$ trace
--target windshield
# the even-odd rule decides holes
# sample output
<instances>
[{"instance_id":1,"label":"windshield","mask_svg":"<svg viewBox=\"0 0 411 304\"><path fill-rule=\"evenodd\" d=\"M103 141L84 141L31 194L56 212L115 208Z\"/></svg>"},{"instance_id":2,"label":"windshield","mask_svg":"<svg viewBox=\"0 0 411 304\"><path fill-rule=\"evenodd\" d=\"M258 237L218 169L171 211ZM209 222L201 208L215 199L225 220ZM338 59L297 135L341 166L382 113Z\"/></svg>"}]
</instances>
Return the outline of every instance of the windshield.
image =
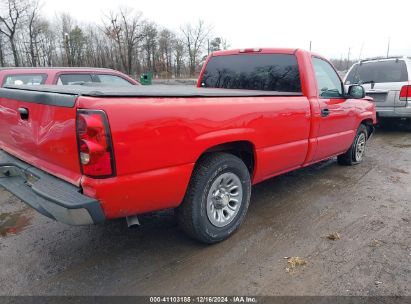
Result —
<instances>
[{"instance_id":1,"label":"windshield","mask_svg":"<svg viewBox=\"0 0 411 304\"><path fill-rule=\"evenodd\" d=\"M354 84L377 83L402 82L408 81L408 77L406 65L403 60L390 60L388 61L370 62L368 63L356 64L351 70L347 76L345 83L347 85Z\"/></svg>"},{"instance_id":2,"label":"windshield","mask_svg":"<svg viewBox=\"0 0 411 304\"><path fill-rule=\"evenodd\" d=\"M300 76L296 57L294 55L282 54L244 54L242 55L232 55L211 57L207 65L204 74L201 80L201 87L217 88L259 90L286 92L301 92Z\"/></svg>"}]
</instances>

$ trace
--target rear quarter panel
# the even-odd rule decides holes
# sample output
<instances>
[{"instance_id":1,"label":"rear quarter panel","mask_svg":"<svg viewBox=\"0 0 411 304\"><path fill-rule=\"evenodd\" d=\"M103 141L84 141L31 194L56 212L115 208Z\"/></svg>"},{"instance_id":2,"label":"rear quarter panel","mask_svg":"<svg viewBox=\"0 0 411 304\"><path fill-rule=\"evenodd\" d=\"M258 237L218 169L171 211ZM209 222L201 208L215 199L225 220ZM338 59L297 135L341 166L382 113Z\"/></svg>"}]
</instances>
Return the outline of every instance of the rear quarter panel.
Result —
<instances>
[{"instance_id":1,"label":"rear quarter panel","mask_svg":"<svg viewBox=\"0 0 411 304\"><path fill-rule=\"evenodd\" d=\"M255 146L256 165L253 181L255 183L269 177L301 166L307 154L310 125L310 106L307 98L303 96L296 97L174 98L105 98L79 97L78 108L103 109L107 114L111 130L116 161L117 178L98 181L86 178L82 179L85 193L101 199L108 217L118 217L178 206L182 200L195 163L206 150L220 144L235 141L249 141Z\"/></svg>"}]
</instances>

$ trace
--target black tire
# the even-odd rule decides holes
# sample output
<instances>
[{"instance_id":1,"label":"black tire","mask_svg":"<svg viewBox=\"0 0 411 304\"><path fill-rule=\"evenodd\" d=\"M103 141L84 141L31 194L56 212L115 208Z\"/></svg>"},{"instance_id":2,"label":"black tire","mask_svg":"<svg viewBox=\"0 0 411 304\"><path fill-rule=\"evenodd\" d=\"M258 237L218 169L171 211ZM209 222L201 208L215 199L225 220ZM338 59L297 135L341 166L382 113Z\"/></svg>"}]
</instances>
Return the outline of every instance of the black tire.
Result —
<instances>
[{"instance_id":1,"label":"black tire","mask_svg":"<svg viewBox=\"0 0 411 304\"><path fill-rule=\"evenodd\" d=\"M195 168L188 187L184 200L177 210L177 215L180 228L193 238L201 242L209 244L219 242L226 239L237 230L242 223L247 212L250 200L251 192L251 185L250 174L244 162L239 158L231 154L223 153L216 153L202 157ZM234 174L238 177L238 181L242 187L242 200L238 208L236 215L232 217L232 221L223 227L218 227L212 224L207 214L207 204L209 193L214 182L225 173L230 174Z\"/></svg>"},{"instance_id":2,"label":"black tire","mask_svg":"<svg viewBox=\"0 0 411 304\"><path fill-rule=\"evenodd\" d=\"M368 131L366 126L362 124L361 124L357 131L357 133L354 139L353 143L350 148L346 153L342 154L337 157L338 164L343 165L349 166L354 165L361 163L364 157L365 151L365 144L368 139ZM362 138L365 138L364 149L363 153L362 154L360 158L357 153L357 149Z\"/></svg>"}]
</instances>

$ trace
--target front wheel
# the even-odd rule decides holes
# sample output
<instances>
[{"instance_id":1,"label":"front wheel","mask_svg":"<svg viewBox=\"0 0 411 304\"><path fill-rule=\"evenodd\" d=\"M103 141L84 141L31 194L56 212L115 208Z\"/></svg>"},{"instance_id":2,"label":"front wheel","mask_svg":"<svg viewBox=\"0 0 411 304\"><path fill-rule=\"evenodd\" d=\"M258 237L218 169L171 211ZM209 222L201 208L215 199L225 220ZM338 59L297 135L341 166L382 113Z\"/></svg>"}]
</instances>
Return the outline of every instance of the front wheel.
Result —
<instances>
[{"instance_id":1,"label":"front wheel","mask_svg":"<svg viewBox=\"0 0 411 304\"><path fill-rule=\"evenodd\" d=\"M245 217L249 204L251 193L251 184L249 171L243 161L234 155L223 153L211 154L203 157L196 166L183 202L179 208L177 214L180 227L187 233L194 238L202 242L210 244L218 242L227 238L239 228Z\"/></svg>"},{"instance_id":2,"label":"front wheel","mask_svg":"<svg viewBox=\"0 0 411 304\"><path fill-rule=\"evenodd\" d=\"M340 165L354 165L358 164L362 162L365 155L366 144L368 139L368 131L365 125L361 124L357 131L356 137L355 137L352 145L347 152L343 154L338 156L337 160Z\"/></svg>"}]
</instances>

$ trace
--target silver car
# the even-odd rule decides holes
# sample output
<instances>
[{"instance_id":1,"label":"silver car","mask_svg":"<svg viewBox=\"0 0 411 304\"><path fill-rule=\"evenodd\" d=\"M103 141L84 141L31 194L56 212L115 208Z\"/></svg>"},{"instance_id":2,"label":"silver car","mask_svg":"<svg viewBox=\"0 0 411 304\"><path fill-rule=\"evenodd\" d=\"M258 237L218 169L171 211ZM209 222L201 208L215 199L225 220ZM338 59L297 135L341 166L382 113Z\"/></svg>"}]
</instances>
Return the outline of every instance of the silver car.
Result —
<instances>
[{"instance_id":1,"label":"silver car","mask_svg":"<svg viewBox=\"0 0 411 304\"><path fill-rule=\"evenodd\" d=\"M374 59L364 60L354 64L348 72L344 79L344 85L361 84L366 90L366 94L374 99L376 106L378 118L407 118L411 121L411 58L407 57L391 57L383 59Z\"/></svg>"}]
</instances>

